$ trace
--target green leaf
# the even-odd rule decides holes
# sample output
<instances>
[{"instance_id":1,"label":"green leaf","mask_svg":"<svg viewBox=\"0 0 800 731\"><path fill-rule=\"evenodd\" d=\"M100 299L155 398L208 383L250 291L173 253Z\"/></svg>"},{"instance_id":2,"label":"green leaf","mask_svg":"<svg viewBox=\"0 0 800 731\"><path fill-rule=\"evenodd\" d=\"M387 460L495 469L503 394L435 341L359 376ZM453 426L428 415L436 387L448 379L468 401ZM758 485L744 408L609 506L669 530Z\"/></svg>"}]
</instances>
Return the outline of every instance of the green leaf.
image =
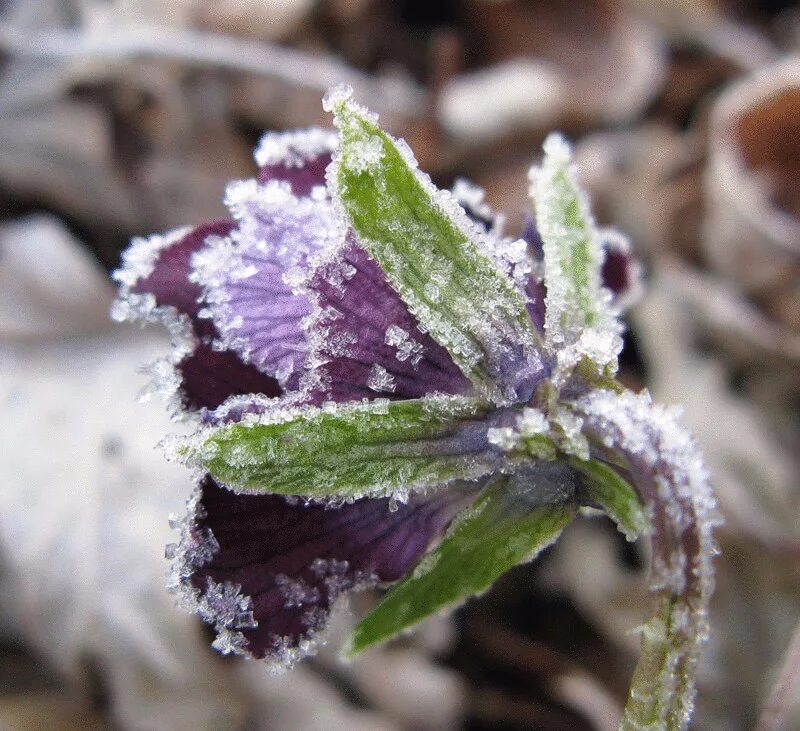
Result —
<instances>
[{"instance_id":1,"label":"green leaf","mask_svg":"<svg viewBox=\"0 0 800 731\"><path fill-rule=\"evenodd\" d=\"M553 542L575 514L575 506L568 502L537 502L533 496L540 485L527 485L523 490L515 483L516 477L504 476L496 479L481 495L474 504L458 517L439 546L425 557L411 574L391 591L355 628L347 649L348 655L354 655L372 644L391 638L429 615L485 590L502 574L519 563L533 559L538 553ZM542 494L549 493L546 485Z\"/></svg>"},{"instance_id":2,"label":"green leaf","mask_svg":"<svg viewBox=\"0 0 800 731\"><path fill-rule=\"evenodd\" d=\"M609 465L598 460L585 460L570 458L570 463L585 476L584 493L589 500L600 505L604 510L616 523L628 540L633 541L642 533L649 530L650 522L634 487Z\"/></svg>"},{"instance_id":3,"label":"green leaf","mask_svg":"<svg viewBox=\"0 0 800 731\"><path fill-rule=\"evenodd\" d=\"M225 485L239 492L296 495L312 498L354 499L365 496L404 495L409 491L442 484L453 479L475 479L499 467L499 452L487 440L489 406L481 400L467 397L434 395L414 400L343 404L321 409L310 407L283 411L274 416L207 429L183 442L177 451L190 462L206 470Z\"/></svg>"},{"instance_id":4,"label":"green leaf","mask_svg":"<svg viewBox=\"0 0 800 731\"><path fill-rule=\"evenodd\" d=\"M601 236L592 218L587 197L578 185L572 165L570 147L561 135L553 134L544 143L545 156L541 167L531 169L530 193L535 209L537 227L543 243L546 296L545 332L547 342L554 351L575 345L568 358L571 367L584 358L599 366L601 371L614 370L621 343L616 311L610 306L610 294L601 287L601 269L603 258ZM565 360L568 353L559 353L561 359Z\"/></svg>"},{"instance_id":5,"label":"green leaf","mask_svg":"<svg viewBox=\"0 0 800 731\"><path fill-rule=\"evenodd\" d=\"M341 148L328 176L363 247L379 263L388 280L423 326L449 353L482 395L495 401L512 401L510 390L526 377L519 370L541 368L539 335L529 317L524 296L493 260L488 245L455 201L434 187L429 178L418 170L412 154L404 142L395 140L380 129L373 116L350 100L347 90L329 96L325 108L334 112L341 135Z\"/></svg>"}]
</instances>

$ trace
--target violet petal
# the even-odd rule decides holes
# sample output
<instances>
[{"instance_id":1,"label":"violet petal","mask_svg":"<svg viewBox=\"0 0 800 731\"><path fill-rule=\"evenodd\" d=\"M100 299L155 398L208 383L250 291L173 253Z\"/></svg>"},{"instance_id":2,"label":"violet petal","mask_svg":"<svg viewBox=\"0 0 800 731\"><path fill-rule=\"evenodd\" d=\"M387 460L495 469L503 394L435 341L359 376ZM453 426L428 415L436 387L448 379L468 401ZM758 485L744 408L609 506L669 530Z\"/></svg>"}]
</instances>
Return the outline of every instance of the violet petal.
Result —
<instances>
[{"instance_id":1,"label":"violet petal","mask_svg":"<svg viewBox=\"0 0 800 731\"><path fill-rule=\"evenodd\" d=\"M603 245L605 256L601 271L603 285L612 292L614 305L621 311L625 311L637 303L643 292L642 277L642 265L634 255L629 242L625 237L612 230L604 230Z\"/></svg>"},{"instance_id":2,"label":"violet petal","mask_svg":"<svg viewBox=\"0 0 800 731\"><path fill-rule=\"evenodd\" d=\"M189 513L182 524L182 543L168 547L167 554L173 558L173 589L183 597L187 608L193 609L217 629L216 649L268 660L275 670L287 667L313 651L314 642L326 622L333 601L346 592L400 579L413 567L435 538L441 535L454 516L474 498L478 485L454 485L429 497L418 495L393 509L387 499L365 499L336 509L290 502L279 496L234 495L207 476L189 502Z\"/></svg>"},{"instance_id":3,"label":"violet petal","mask_svg":"<svg viewBox=\"0 0 800 731\"><path fill-rule=\"evenodd\" d=\"M258 175L258 182L264 184L274 180L287 182L295 196L309 196L316 186L325 186L325 172L337 142L335 131L316 128L309 129L284 132L268 132L262 138L255 152L255 158L260 167Z\"/></svg>"},{"instance_id":4,"label":"violet petal","mask_svg":"<svg viewBox=\"0 0 800 731\"><path fill-rule=\"evenodd\" d=\"M193 411L217 406L230 396L248 393L262 393L269 396L279 396L280 390L275 380L242 361L236 354L229 351L218 352L211 347L218 335L212 323L198 317L201 288L190 280L191 257L206 245L207 240L227 236L236 225L232 220L222 219L198 227L144 240L135 240L124 256L124 266L114 274L121 285L120 297L115 306L116 319L144 322L157 321L168 327L173 341L173 359L156 364L153 370L164 389L177 387L177 402L174 407Z\"/></svg>"},{"instance_id":5,"label":"violet petal","mask_svg":"<svg viewBox=\"0 0 800 731\"><path fill-rule=\"evenodd\" d=\"M320 267L313 275L308 288L317 293L321 313L318 326L322 333L316 355L322 395L318 400L350 401L366 398L414 399L433 392L452 394L467 394L471 387L446 350L420 329L404 302L389 284L377 263L360 247L351 241L338 252L335 259Z\"/></svg>"},{"instance_id":6,"label":"violet petal","mask_svg":"<svg viewBox=\"0 0 800 731\"><path fill-rule=\"evenodd\" d=\"M309 257L324 248L338 244L344 238L344 229L340 219L328 201L294 197L283 183L275 182L262 186L251 180L229 185L226 200L239 225L228 238L215 240L193 258L193 279L203 286L204 316L211 317L220 336L218 347L235 351L241 358L276 379L286 389L297 390L308 356L308 340L303 321L313 312L312 299L298 290Z\"/></svg>"}]
</instances>

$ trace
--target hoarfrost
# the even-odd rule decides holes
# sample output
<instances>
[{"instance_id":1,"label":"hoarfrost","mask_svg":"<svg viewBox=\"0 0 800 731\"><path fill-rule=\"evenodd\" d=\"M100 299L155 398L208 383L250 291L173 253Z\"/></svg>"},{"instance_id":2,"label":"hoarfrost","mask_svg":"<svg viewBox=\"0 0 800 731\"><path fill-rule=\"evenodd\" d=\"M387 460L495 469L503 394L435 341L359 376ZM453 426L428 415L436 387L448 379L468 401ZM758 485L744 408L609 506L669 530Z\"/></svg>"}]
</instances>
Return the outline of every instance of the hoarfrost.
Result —
<instances>
[{"instance_id":1,"label":"hoarfrost","mask_svg":"<svg viewBox=\"0 0 800 731\"><path fill-rule=\"evenodd\" d=\"M154 235L147 238L134 238L122 256L122 266L112 274L112 278L120 284L119 295L112 305L110 314L112 319L118 322L134 322L142 325L159 324L166 329L170 339L170 356L159 360L144 369L152 378L139 395L141 401L148 400L152 394L160 394L167 404L170 415L177 420L185 418L188 414L183 410L179 390L183 378L175 367L196 350L197 340L189 317L172 306L159 306L153 293L138 293L133 291L138 283L152 274L162 252L181 241L192 229L180 228L161 235Z\"/></svg>"},{"instance_id":2,"label":"hoarfrost","mask_svg":"<svg viewBox=\"0 0 800 731\"><path fill-rule=\"evenodd\" d=\"M566 454L574 454L583 459L589 459L589 448L587 440L581 433L582 420L564 407L558 406L551 410L549 419L542 410L534 407L526 407L516 418L515 425L489 429L487 435L488 441L506 452L522 453L536 460L552 460L556 455L556 447Z\"/></svg>"},{"instance_id":3,"label":"hoarfrost","mask_svg":"<svg viewBox=\"0 0 800 731\"><path fill-rule=\"evenodd\" d=\"M531 407L526 407L518 418L517 423L517 431L524 437L529 437L548 434L550 429L550 425L545 414L541 410Z\"/></svg>"},{"instance_id":4,"label":"hoarfrost","mask_svg":"<svg viewBox=\"0 0 800 731\"><path fill-rule=\"evenodd\" d=\"M582 432L583 422L582 418L569 409L559 406L551 411L550 420L552 425L551 430L555 442L564 453L573 455L583 460L588 460L590 456L589 442Z\"/></svg>"},{"instance_id":5,"label":"hoarfrost","mask_svg":"<svg viewBox=\"0 0 800 731\"><path fill-rule=\"evenodd\" d=\"M227 581L223 582L215 582L211 577L207 577L207 585L198 602L198 613L205 622L213 625L218 629L238 630L253 628L257 626L252 613L252 598L241 593L241 585Z\"/></svg>"},{"instance_id":6,"label":"hoarfrost","mask_svg":"<svg viewBox=\"0 0 800 731\"><path fill-rule=\"evenodd\" d=\"M247 640L241 632L223 627L217 631L217 635L211 644L212 648L224 655L232 654L241 655L246 655Z\"/></svg>"},{"instance_id":7,"label":"hoarfrost","mask_svg":"<svg viewBox=\"0 0 800 731\"><path fill-rule=\"evenodd\" d=\"M505 451L510 451L516 449L519 445L521 441L521 436L517 429L510 427L495 427L487 430L487 438L489 443L499 447Z\"/></svg>"},{"instance_id":8,"label":"hoarfrost","mask_svg":"<svg viewBox=\"0 0 800 731\"><path fill-rule=\"evenodd\" d=\"M319 601L320 597L320 593L318 588L307 583L301 578L296 578L290 577L284 574L278 574L275 578L275 582L280 588L285 600L284 607L289 608L299 607L309 604L313 604Z\"/></svg>"},{"instance_id":9,"label":"hoarfrost","mask_svg":"<svg viewBox=\"0 0 800 731\"><path fill-rule=\"evenodd\" d=\"M485 200L485 190L472 182L463 178L456 178L451 192L453 196L470 217L479 221L486 225L487 229L499 237L502 233L504 218L501 214L496 214Z\"/></svg>"},{"instance_id":10,"label":"hoarfrost","mask_svg":"<svg viewBox=\"0 0 800 731\"><path fill-rule=\"evenodd\" d=\"M280 132L268 132L263 135L254 152L255 161L261 167L272 165L281 164L289 168L302 168L311 160L315 159L325 154L331 154L336 147L338 140L336 133L332 130L315 127L305 129Z\"/></svg>"},{"instance_id":11,"label":"hoarfrost","mask_svg":"<svg viewBox=\"0 0 800 731\"><path fill-rule=\"evenodd\" d=\"M422 217L402 220L402 238L418 242L414 252L415 262L388 240L374 241L356 226L362 245L381 265L390 283L426 332L447 349L462 370L488 398L502 405L520 394L527 400L532 382L544 372L537 335L525 309L525 300L519 289L505 274L499 260L495 238L470 219L453 193L436 189L428 175L420 171L410 148L401 140L384 140L363 125L375 124L375 117L351 100L352 89L336 88L324 100L325 109L335 113L334 122L347 140L334 155L326 175L333 202L347 216L345 198L347 191L339 189L341 171L348 170L358 175L371 172L380 187L386 183L374 154L366 154L376 140L393 146L414 177L431 206L446 222L447 228L464 241L460 251L463 260L454 261L427 244L431 239L431 230ZM389 198L378 202L384 211L380 223L389 231L401 234ZM469 276L469 291L460 292L453 284ZM412 284L408 274L419 270L425 275ZM481 293L481 297L471 297L473 291ZM446 310L441 306L446 293Z\"/></svg>"},{"instance_id":12,"label":"hoarfrost","mask_svg":"<svg viewBox=\"0 0 800 731\"><path fill-rule=\"evenodd\" d=\"M244 360L277 379L283 388L297 389L309 356L309 344L303 320L313 314L314 305L304 287L309 259L319 251L340 246L344 238L344 225L328 201L294 196L286 182L273 180L263 186L253 179L231 183L226 190L226 202L239 226L227 237L209 239L205 248L193 256L191 279L203 288L204 309L200 316L212 318L219 335L214 347L233 350Z\"/></svg>"},{"instance_id":13,"label":"hoarfrost","mask_svg":"<svg viewBox=\"0 0 800 731\"><path fill-rule=\"evenodd\" d=\"M310 565L310 570L319 580L329 575L340 576L347 572L349 568L349 562L345 560L315 558Z\"/></svg>"},{"instance_id":14,"label":"hoarfrost","mask_svg":"<svg viewBox=\"0 0 800 731\"><path fill-rule=\"evenodd\" d=\"M381 160L384 154L382 140L376 136L372 136L366 138L358 143L350 146L347 155L347 165L353 170L358 173L366 172L375 167Z\"/></svg>"},{"instance_id":15,"label":"hoarfrost","mask_svg":"<svg viewBox=\"0 0 800 731\"><path fill-rule=\"evenodd\" d=\"M122 266L112 273L112 278L121 285L121 299L125 298L139 281L151 275L161 252L179 241L191 231L188 227L183 227L161 234L157 234L146 237L134 237L128 247L122 254Z\"/></svg>"},{"instance_id":16,"label":"hoarfrost","mask_svg":"<svg viewBox=\"0 0 800 731\"><path fill-rule=\"evenodd\" d=\"M437 552L431 552L422 558L414 569L411 576L416 581L432 571L439 562L441 558L441 553Z\"/></svg>"},{"instance_id":17,"label":"hoarfrost","mask_svg":"<svg viewBox=\"0 0 800 731\"><path fill-rule=\"evenodd\" d=\"M393 392L396 387L396 382L394 377L382 366L378 364L373 364L370 369L367 380L367 386L371 389L377 392Z\"/></svg>"},{"instance_id":18,"label":"hoarfrost","mask_svg":"<svg viewBox=\"0 0 800 731\"><path fill-rule=\"evenodd\" d=\"M647 702L665 708L679 708L675 728L684 728L688 723L694 696L693 676L700 647L708 635L708 604L713 588L713 560L718 551L712 531L720 522L715 499L699 447L689 432L679 424L679 409L653 404L648 394L617 393L597 390L579 399L574 406L585 418L584 431L592 438L624 455L653 520L651 590L660 599L659 612L664 614L648 623L650 633L662 632L663 636L654 646L656 652L666 652L658 679L644 678L650 693L655 686L659 693ZM631 694L646 692L634 686Z\"/></svg>"},{"instance_id":19,"label":"hoarfrost","mask_svg":"<svg viewBox=\"0 0 800 731\"><path fill-rule=\"evenodd\" d=\"M419 363L423 356L424 349L422 344L412 338L409 333L402 328L396 325L391 325L386 329L385 338L385 344L389 345L396 348L396 359L402 362L408 360L415 368Z\"/></svg>"},{"instance_id":20,"label":"hoarfrost","mask_svg":"<svg viewBox=\"0 0 800 731\"><path fill-rule=\"evenodd\" d=\"M206 516L200 500L201 493L198 485L187 500L185 514L182 518L172 515L169 520L171 529L180 531L179 543L171 543L166 546L165 555L171 562L167 577L167 590L177 595L177 606L185 611L197 614L206 622L213 626L217 634L212 646L224 654L245 654L246 640L241 630L254 628L258 625L253 615L253 603L250 597L242 594L240 585L229 582L215 582L209 575L202 590L197 588L192 582L192 578L198 569L208 566L219 549L219 544L209 528L199 528L197 523Z\"/></svg>"}]
</instances>

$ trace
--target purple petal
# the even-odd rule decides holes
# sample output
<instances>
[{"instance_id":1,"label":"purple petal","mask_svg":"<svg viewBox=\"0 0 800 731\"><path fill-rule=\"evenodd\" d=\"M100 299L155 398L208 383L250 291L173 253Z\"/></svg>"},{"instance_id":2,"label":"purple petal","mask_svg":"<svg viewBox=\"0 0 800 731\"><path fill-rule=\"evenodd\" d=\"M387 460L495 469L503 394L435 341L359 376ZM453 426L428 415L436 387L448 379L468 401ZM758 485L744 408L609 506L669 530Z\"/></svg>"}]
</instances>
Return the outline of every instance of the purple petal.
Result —
<instances>
[{"instance_id":1,"label":"purple petal","mask_svg":"<svg viewBox=\"0 0 800 731\"><path fill-rule=\"evenodd\" d=\"M433 392L464 394L470 391L470 385L446 350L421 330L403 301L389 284L377 263L361 248L351 241L336 253L336 257L316 271L308 288L317 293L320 312L318 326L323 333L315 358L322 363L317 372L324 400L347 401L379 397L399 399L417 398Z\"/></svg>"},{"instance_id":2,"label":"purple petal","mask_svg":"<svg viewBox=\"0 0 800 731\"><path fill-rule=\"evenodd\" d=\"M274 180L288 183L293 194L297 196L310 196L315 187L325 186L325 172L337 143L337 137L335 131L316 128L287 132L270 132L263 136L255 153L256 160L260 167L257 182L264 184Z\"/></svg>"},{"instance_id":3,"label":"purple petal","mask_svg":"<svg viewBox=\"0 0 800 731\"><path fill-rule=\"evenodd\" d=\"M113 312L116 319L144 322L156 321L165 325L172 335L173 351L171 360L158 363L153 367L157 390L177 391L177 407L194 411L206 408L214 408L232 395L255 393L277 396L280 392L277 382L241 360L234 352L216 352L211 345L218 335L211 322L198 318L200 287L190 280L191 257L211 240L227 236L236 225L232 220L218 220L190 230L184 229L167 235L135 240L123 256L123 267L113 275L120 283L120 295Z\"/></svg>"},{"instance_id":4,"label":"purple petal","mask_svg":"<svg viewBox=\"0 0 800 731\"><path fill-rule=\"evenodd\" d=\"M338 508L292 503L281 497L237 495L224 489L207 476L188 503L189 513L182 523L181 544L167 547L174 571L172 589L181 594L187 607L197 611L219 634L213 646L225 653L233 652L266 659L277 669L289 666L312 651L335 600L346 592L400 579L413 567L435 538L441 535L454 516L472 501L479 486L452 486L429 497L416 495L393 510L387 499L366 499Z\"/></svg>"},{"instance_id":5,"label":"purple petal","mask_svg":"<svg viewBox=\"0 0 800 731\"><path fill-rule=\"evenodd\" d=\"M642 268L640 263L633 253L629 241L623 236L612 230L605 230L603 244L605 257L601 272L603 285L613 292L613 302L620 311L625 311L636 303L640 298L643 292L642 279Z\"/></svg>"},{"instance_id":6,"label":"purple petal","mask_svg":"<svg viewBox=\"0 0 800 731\"><path fill-rule=\"evenodd\" d=\"M521 238L526 241L531 256L538 261L542 261L544 256L543 243L535 222L531 216L526 216Z\"/></svg>"},{"instance_id":7,"label":"purple petal","mask_svg":"<svg viewBox=\"0 0 800 731\"><path fill-rule=\"evenodd\" d=\"M254 367L242 362L238 355L231 351L217 351L206 341L201 341L197 345L193 353L179 362L177 368L182 380L181 389L184 408L192 410L215 409L233 396L252 394L262 394L269 397L279 397L282 391L276 380L266 375Z\"/></svg>"},{"instance_id":8,"label":"purple petal","mask_svg":"<svg viewBox=\"0 0 800 731\"><path fill-rule=\"evenodd\" d=\"M152 294L155 298L158 307L171 306L195 319L199 308L200 288L189 279L192 255L202 247L208 237L226 237L235 227L235 222L228 219L220 219L192 229L174 243L160 250L156 259L152 265L152 271L135 282L130 291L136 294Z\"/></svg>"},{"instance_id":9,"label":"purple petal","mask_svg":"<svg viewBox=\"0 0 800 731\"><path fill-rule=\"evenodd\" d=\"M298 290L309 257L321 249L339 244L344 239L344 227L329 201L294 197L283 183L275 182L262 186L251 180L229 185L226 200L239 224L228 238L215 240L193 258L193 279L203 286L203 300L206 306L201 315L211 318L220 335L218 347L233 350L246 362L273 377L286 389L296 390L307 361L309 348L304 321L313 311L312 299Z\"/></svg>"},{"instance_id":10,"label":"purple petal","mask_svg":"<svg viewBox=\"0 0 800 731\"><path fill-rule=\"evenodd\" d=\"M546 290L543 279L541 264L543 260L543 243L532 217L526 216L521 238L526 242L529 255L533 261L539 264L525 279L524 291L527 298L527 309L530 316L540 333L544 334L545 310L545 300Z\"/></svg>"},{"instance_id":11,"label":"purple petal","mask_svg":"<svg viewBox=\"0 0 800 731\"><path fill-rule=\"evenodd\" d=\"M540 333L544 334L544 326L546 313L545 302L546 289L543 279L539 276L531 275L526 278L525 285L525 292L527 299L526 307L530 316Z\"/></svg>"}]
</instances>

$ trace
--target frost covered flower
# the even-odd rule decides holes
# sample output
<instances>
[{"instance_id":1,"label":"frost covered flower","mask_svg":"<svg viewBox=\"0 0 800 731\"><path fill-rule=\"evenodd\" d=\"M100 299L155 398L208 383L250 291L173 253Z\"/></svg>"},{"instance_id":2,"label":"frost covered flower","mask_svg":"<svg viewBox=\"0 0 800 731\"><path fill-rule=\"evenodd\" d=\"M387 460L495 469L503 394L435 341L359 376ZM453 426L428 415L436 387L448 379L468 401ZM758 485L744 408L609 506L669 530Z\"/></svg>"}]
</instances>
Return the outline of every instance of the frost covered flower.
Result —
<instances>
[{"instance_id":1,"label":"frost covered flower","mask_svg":"<svg viewBox=\"0 0 800 731\"><path fill-rule=\"evenodd\" d=\"M519 240L503 236L501 222L483 202L481 190L460 182L452 193L438 190L419 169L407 145L386 135L346 89L336 89L324 101L338 128L265 135L256 152L258 179L231 183L225 194L232 218L133 242L116 276L122 290L113 313L119 319L164 322L173 337L173 353L153 368L161 389L170 393L175 411L199 423L194 436L167 441L168 454L196 468L199 478L185 517L174 521L182 536L167 552L173 563L170 588L217 630L216 649L264 659L275 668L289 666L315 649L334 601L352 590L398 582L355 629L346 651L353 654L487 588L502 573L550 545L583 505L604 508L630 540L644 532L652 543L651 589L656 612L642 629L643 658L636 672L624 726L675 729L686 725L692 707L696 660L706 629L713 570L715 505L698 447L671 409L653 404L646 393L631 394L614 379L621 342L620 308L632 297L638 274L624 237L596 227L574 177L568 144L556 134L546 140L544 164L531 170L530 185L536 220Z\"/></svg>"}]
</instances>

